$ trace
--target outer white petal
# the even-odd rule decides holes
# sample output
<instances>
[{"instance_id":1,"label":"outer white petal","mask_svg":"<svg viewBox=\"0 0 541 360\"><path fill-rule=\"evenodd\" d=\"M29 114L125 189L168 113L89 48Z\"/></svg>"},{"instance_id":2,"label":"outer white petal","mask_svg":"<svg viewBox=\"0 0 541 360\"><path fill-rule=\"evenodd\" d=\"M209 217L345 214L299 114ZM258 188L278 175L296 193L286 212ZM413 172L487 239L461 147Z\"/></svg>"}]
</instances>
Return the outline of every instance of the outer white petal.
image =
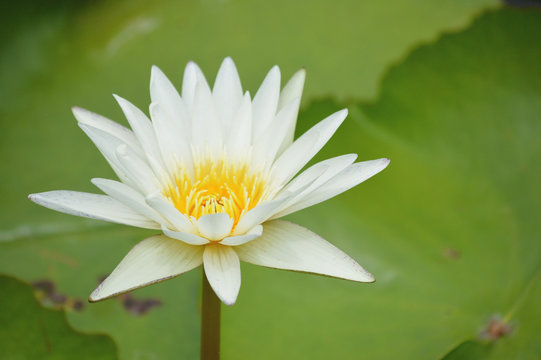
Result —
<instances>
[{"instance_id":1,"label":"outer white petal","mask_svg":"<svg viewBox=\"0 0 541 360\"><path fill-rule=\"evenodd\" d=\"M116 151L117 147L123 144L120 140L112 135L97 128L85 124L79 123L80 127L94 143L121 181L131 186L137 186L134 182L130 180L122 165L116 156Z\"/></svg>"},{"instance_id":2,"label":"outer white petal","mask_svg":"<svg viewBox=\"0 0 541 360\"><path fill-rule=\"evenodd\" d=\"M237 111L239 105L243 95L242 92L242 88L239 76L233 60L229 57L226 57L222 63L217 75L213 90L214 103L216 104L216 110L219 116L224 130L229 129L233 120L233 117Z\"/></svg>"},{"instance_id":3,"label":"outer white petal","mask_svg":"<svg viewBox=\"0 0 541 360\"><path fill-rule=\"evenodd\" d=\"M279 111L292 101L297 98L301 98L303 90L306 74L305 69L301 69L295 73L288 82L283 89L280 95L278 106L278 111ZM286 134L278 150L278 154L280 154L293 142L296 124L296 121L298 113L298 108L297 113L292 123L290 123L290 127L287 129Z\"/></svg>"},{"instance_id":4,"label":"outer white petal","mask_svg":"<svg viewBox=\"0 0 541 360\"><path fill-rule=\"evenodd\" d=\"M154 173L144 160L140 158L124 144L118 147L116 151L116 155L124 171L131 182L137 185L137 187L141 193L146 194L152 193L161 188L160 182L154 175Z\"/></svg>"},{"instance_id":5,"label":"outer white petal","mask_svg":"<svg viewBox=\"0 0 541 360\"><path fill-rule=\"evenodd\" d=\"M116 268L98 287L90 296L89 300L92 302L100 301L119 294L175 277L192 269L198 266L202 263L203 247L187 245L160 235L148 238L142 241L132 248Z\"/></svg>"},{"instance_id":6,"label":"outer white petal","mask_svg":"<svg viewBox=\"0 0 541 360\"><path fill-rule=\"evenodd\" d=\"M288 104L285 108L281 110L275 118L267 127L260 137L254 142L253 159L253 164L265 164L265 167L271 165L274 161L279 149L279 147L286 135L289 128L296 120L300 103L300 98L297 98Z\"/></svg>"},{"instance_id":7,"label":"outer white petal","mask_svg":"<svg viewBox=\"0 0 541 360\"><path fill-rule=\"evenodd\" d=\"M237 246L246 243L255 239L261 236L263 232L263 225L257 225L243 235L234 236L230 236L223 239L220 244L231 246Z\"/></svg>"},{"instance_id":8,"label":"outer white petal","mask_svg":"<svg viewBox=\"0 0 541 360\"><path fill-rule=\"evenodd\" d=\"M125 127L115 122L100 115L79 107L73 107L72 112L79 123L98 129L116 138L119 142L127 144L130 147L142 157L144 153L137 139L132 131Z\"/></svg>"},{"instance_id":9,"label":"outer white petal","mask_svg":"<svg viewBox=\"0 0 541 360\"><path fill-rule=\"evenodd\" d=\"M203 73L199 67L191 60L186 66L184 73L182 88L182 98L186 106L188 113L192 112L194 102L196 87L196 83L201 82L210 91L210 89Z\"/></svg>"},{"instance_id":10,"label":"outer white petal","mask_svg":"<svg viewBox=\"0 0 541 360\"><path fill-rule=\"evenodd\" d=\"M241 155L245 156L247 151L251 146L252 132L252 104L249 92L246 92L234 117L228 132L226 146L228 150L228 153L235 157Z\"/></svg>"},{"instance_id":11,"label":"outer white petal","mask_svg":"<svg viewBox=\"0 0 541 360\"><path fill-rule=\"evenodd\" d=\"M202 236L210 240L220 240L230 234L233 224L233 219L230 218L228 214L224 213L215 213L201 216L197 221L197 224L199 232Z\"/></svg>"},{"instance_id":12,"label":"outer white petal","mask_svg":"<svg viewBox=\"0 0 541 360\"><path fill-rule=\"evenodd\" d=\"M241 285L240 262L238 257L234 250L230 247L217 244L205 246L203 257L203 263L206 276L212 288L221 301L228 305L234 305Z\"/></svg>"},{"instance_id":13,"label":"outer white petal","mask_svg":"<svg viewBox=\"0 0 541 360\"><path fill-rule=\"evenodd\" d=\"M187 128L177 117L187 117L187 113L173 117L166 107L159 103L152 103L149 108L153 126L158 139L162 157L169 170L169 174L174 174L180 166L187 170L190 175L193 161L190 145L190 134L187 133Z\"/></svg>"},{"instance_id":14,"label":"outer white petal","mask_svg":"<svg viewBox=\"0 0 541 360\"><path fill-rule=\"evenodd\" d=\"M254 264L268 267L320 274L340 278L361 282L374 282L374 277L360 266L355 260L316 234L298 225L280 220L276 220L264 224L264 232L262 236L254 241L235 247L236 252L241 260Z\"/></svg>"},{"instance_id":15,"label":"outer white petal","mask_svg":"<svg viewBox=\"0 0 541 360\"><path fill-rule=\"evenodd\" d=\"M350 165L335 176L319 187L305 196L273 216L273 218L281 217L324 201L333 197L343 192L348 190L378 173L387 167L390 161L389 159L379 159L375 160L361 162Z\"/></svg>"},{"instance_id":16,"label":"outer white petal","mask_svg":"<svg viewBox=\"0 0 541 360\"><path fill-rule=\"evenodd\" d=\"M29 199L38 204L57 211L73 215L101 220L133 226L137 227L153 229L159 229L160 225L154 221L124 205L118 201L108 196L81 192L60 190L61 191L52 191L29 195Z\"/></svg>"},{"instance_id":17,"label":"outer white petal","mask_svg":"<svg viewBox=\"0 0 541 360\"><path fill-rule=\"evenodd\" d=\"M149 164L156 173L164 173L164 167L158 143L152 124L146 115L137 107L127 100L117 95L113 95L119 104L144 151Z\"/></svg>"},{"instance_id":18,"label":"outer white petal","mask_svg":"<svg viewBox=\"0 0 541 360\"><path fill-rule=\"evenodd\" d=\"M294 191L317 179L318 181L323 180L323 183L350 165L356 160L357 156L356 154L346 154L319 162L313 165L301 173L285 186L282 191Z\"/></svg>"},{"instance_id":19,"label":"outer white petal","mask_svg":"<svg viewBox=\"0 0 541 360\"><path fill-rule=\"evenodd\" d=\"M198 82L196 86L194 102L191 116L193 145L201 149L216 151L221 148L222 142L222 129L217 117L211 93L206 83Z\"/></svg>"},{"instance_id":20,"label":"outer white petal","mask_svg":"<svg viewBox=\"0 0 541 360\"><path fill-rule=\"evenodd\" d=\"M301 169L305 166L308 162L326 143L332 136L344 120L347 115L347 108L331 115L314 126L304 134L283 152L273 165L273 180L275 185L282 185L288 181Z\"/></svg>"},{"instance_id":21,"label":"outer white petal","mask_svg":"<svg viewBox=\"0 0 541 360\"><path fill-rule=\"evenodd\" d=\"M291 197L289 201L283 204L281 208L277 210L276 214L271 217L271 219L277 218L283 216L282 213L288 209L294 207L297 203L301 202L312 193L336 175L353 163L358 156L355 154L348 154L322 161L312 166L300 174L282 189L278 196L282 193L290 194L295 191L298 195ZM305 190L298 192L302 187Z\"/></svg>"},{"instance_id":22,"label":"outer white petal","mask_svg":"<svg viewBox=\"0 0 541 360\"><path fill-rule=\"evenodd\" d=\"M195 227L186 216L179 211L174 205L163 196L160 191L158 191L148 195L145 200L146 200L147 204L159 213L171 223L178 231L188 233L196 233L197 229Z\"/></svg>"},{"instance_id":23,"label":"outer white petal","mask_svg":"<svg viewBox=\"0 0 541 360\"><path fill-rule=\"evenodd\" d=\"M150 93L152 102L159 103L170 116L171 118L171 122L175 123L175 129L179 128L183 137L190 133L190 128L189 119L183 102L178 92L173 85L161 70L157 66L153 66L151 72ZM190 137L185 137L188 142Z\"/></svg>"},{"instance_id":24,"label":"outer white petal","mask_svg":"<svg viewBox=\"0 0 541 360\"><path fill-rule=\"evenodd\" d=\"M105 193L115 199L132 209L160 224L165 223L167 221L149 206L146 203L143 195L126 184L116 181L108 179L95 178L90 181Z\"/></svg>"},{"instance_id":25,"label":"outer white petal","mask_svg":"<svg viewBox=\"0 0 541 360\"><path fill-rule=\"evenodd\" d=\"M203 237L196 235L192 233L173 231L162 225L162 230L165 235L173 239L179 240L187 244L194 245L204 245L209 243L210 241Z\"/></svg>"},{"instance_id":26,"label":"outer white petal","mask_svg":"<svg viewBox=\"0 0 541 360\"><path fill-rule=\"evenodd\" d=\"M269 72L255 95L253 101L253 119L252 138L254 141L259 138L268 125L276 115L280 91L280 71L278 66L274 66Z\"/></svg>"}]
</instances>

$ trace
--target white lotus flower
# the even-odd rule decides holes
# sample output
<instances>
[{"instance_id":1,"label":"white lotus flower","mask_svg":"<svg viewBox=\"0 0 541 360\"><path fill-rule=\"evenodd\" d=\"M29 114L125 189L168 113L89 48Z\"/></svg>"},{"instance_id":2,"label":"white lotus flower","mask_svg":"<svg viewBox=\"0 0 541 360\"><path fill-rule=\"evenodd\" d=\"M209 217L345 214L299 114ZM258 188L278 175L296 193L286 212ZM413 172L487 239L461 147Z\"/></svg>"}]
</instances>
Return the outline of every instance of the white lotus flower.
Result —
<instances>
[{"instance_id":1,"label":"white lotus flower","mask_svg":"<svg viewBox=\"0 0 541 360\"><path fill-rule=\"evenodd\" d=\"M203 264L208 281L219 298L228 306L235 303L241 285L240 260L268 267L321 274L361 282L373 282L374 278L350 257L317 235L299 225L276 219L328 199L349 189L383 170L389 163L388 158L354 163L357 156L353 154L340 156L317 163L295 176L325 144L345 119L348 110L338 111L320 122L295 141L293 137L305 76L305 70L298 71L280 92L280 71L276 66L271 69L253 99L248 92L243 93L236 67L229 57L222 62L212 91L198 66L191 61L185 69L181 96L163 73L156 67L152 68L150 87L150 119L128 100L115 96L131 126L130 130L106 118L80 108L72 109L80 126L95 144L114 170L121 181L96 178L91 181L107 195L102 195L69 191L53 191L30 195L31 200L43 206L65 213L150 229L160 229L164 234L144 239L131 250L112 273L90 296L90 301L96 301L177 276Z\"/></svg>"}]
</instances>

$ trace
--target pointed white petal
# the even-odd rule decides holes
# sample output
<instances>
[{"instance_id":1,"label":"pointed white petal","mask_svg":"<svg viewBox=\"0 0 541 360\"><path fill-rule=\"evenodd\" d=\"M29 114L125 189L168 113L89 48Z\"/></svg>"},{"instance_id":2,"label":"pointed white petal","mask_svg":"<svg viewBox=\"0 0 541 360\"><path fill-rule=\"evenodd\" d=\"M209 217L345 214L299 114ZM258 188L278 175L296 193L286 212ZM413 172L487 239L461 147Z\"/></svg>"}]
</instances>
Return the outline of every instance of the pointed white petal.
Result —
<instances>
[{"instance_id":1,"label":"pointed white petal","mask_svg":"<svg viewBox=\"0 0 541 360\"><path fill-rule=\"evenodd\" d=\"M143 195L129 186L123 183L108 179L94 178L90 181L106 194L132 209L152 220L160 224L166 223L166 220L153 209L149 206L146 203Z\"/></svg>"},{"instance_id":2,"label":"pointed white petal","mask_svg":"<svg viewBox=\"0 0 541 360\"><path fill-rule=\"evenodd\" d=\"M234 236L230 236L223 239L220 244L224 245L233 246L237 246L246 243L255 239L261 236L263 231L263 225L257 225L243 235Z\"/></svg>"},{"instance_id":3,"label":"pointed white petal","mask_svg":"<svg viewBox=\"0 0 541 360\"><path fill-rule=\"evenodd\" d=\"M206 246L203 255L203 263L206 276L212 288L221 301L228 305L234 305L241 285L240 262L238 257L234 250L230 247L217 244Z\"/></svg>"},{"instance_id":4,"label":"pointed white petal","mask_svg":"<svg viewBox=\"0 0 541 360\"><path fill-rule=\"evenodd\" d=\"M188 233L195 233L198 231L195 227L186 216L179 211L173 204L162 195L160 191L158 191L148 195L145 199L147 204L159 213L165 218L174 226L177 231Z\"/></svg>"},{"instance_id":5,"label":"pointed white petal","mask_svg":"<svg viewBox=\"0 0 541 360\"><path fill-rule=\"evenodd\" d=\"M301 98L303 90L306 74L305 69L301 69L295 73L288 82L283 89L280 95L278 106L278 111L279 111L292 101L297 98ZM294 120L290 123L285 136L278 150L278 154L281 154L288 146L292 144L294 137L295 130L298 113L298 108L297 110L297 114L295 114Z\"/></svg>"},{"instance_id":6,"label":"pointed white petal","mask_svg":"<svg viewBox=\"0 0 541 360\"><path fill-rule=\"evenodd\" d=\"M235 247L236 252L241 260L254 264L268 267L319 274L356 281L361 282L374 282L374 277L360 266L355 260L316 234L298 225L280 220L276 220L264 224L264 232L262 236L254 241Z\"/></svg>"},{"instance_id":7,"label":"pointed white petal","mask_svg":"<svg viewBox=\"0 0 541 360\"><path fill-rule=\"evenodd\" d=\"M254 97L253 102L253 118L252 139L258 139L261 134L272 120L276 114L280 91L280 71L278 66L274 66L269 72Z\"/></svg>"},{"instance_id":8,"label":"pointed white petal","mask_svg":"<svg viewBox=\"0 0 541 360\"><path fill-rule=\"evenodd\" d=\"M153 127L147 116L138 108L126 99L124 99L117 95L113 95L119 104L144 151L146 156L146 159L152 168L157 173L165 173L162 159L160 151Z\"/></svg>"},{"instance_id":9,"label":"pointed white petal","mask_svg":"<svg viewBox=\"0 0 541 360\"><path fill-rule=\"evenodd\" d=\"M287 83L282 90L280 94L278 106L278 110L280 110L286 106L290 102L297 98L301 98L305 81L306 72L304 68L297 71L290 79Z\"/></svg>"},{"instance_id":10,"label":"pointed white petal","mask_svg":"<svg viewBox=\"0 0 541 360\"><path fill-rule=\"evenodd\" d=\"M253 164L265 164L262 166L270 166L274 161L279 149L279 147L291 125L296 119L300 102L300 98L297 98L280 111L273 121L268 126L258 140L254 141L253 150Z\"/></svg>"},{"instance_id":11,"label":"pointed white petal","mask_svg":"<svg viewBox=\"0 0 541 360\"><path fill-rule=\"evenodd\" d=\"M119 142L127 144L130 147L140 155L143 155L143 151L137 139L132 131L125 127L115 122L100 115L79 107L73 107L72 111L78 122L100 130L118 139Z\"/></svg>"},{"instance_id":12,"label":"pointed white petal","mask_svg":"<svg viewBox=\"0 0 541 360\"><path fill-rule=\"evenodd\" d=\"M93 142L102 154L122 182L127 184L130 186L137 186L134 182L130 180L122 165L116 156L116 148L123 144L119 139L110 134L92 126L81 123L79 123L79 126Z\"/></svg>"},{"instance_id":13,"label":"pointed white petal","mask_svg":"<svg viewBox=\"0 0 541 360\"><path fill-rule=\"evenodd\" d=\"M133 226L137 227L153 229L159 229L160 225L154 221L124 205L116 200L108 196L81 192L60 190L61 191L52 191L29 195L29 199L38 204L57 211L73 215L101 220Z\"/></svg>"},{"instance_id":14,"label":"pointed white petal","mask_svg":"<svg viewBox=\"0 0 541 360\"><path fill-rule=\"evenodd\" d=\"M282 191L295 191L309 182L312 182L317 179L321 181L321 184L325 182L354 162L357 158L357 154L346 154L319 162L313 165L301 173L285 186Z\"/></svg>"},{"instance_id":15,"label":"pointed white petal","mask_svg":"<svg viewBox=\"0 0 541 360\"><path fill-rule=\"evenodd\" d=\"M216 110L219 115L222 126L224 130L229 129L230 126L242 98L242 88L239 76L233 60L229 57L226 57L222 63L217 75L213 90L213 98L216 105Z\"/></svg>"},{"instance_id":16,"label":"pointed white petal","mask_svg":"<svg viewBox=\"0 0 541 360\"><path fill-rule=\"evenodd\" d=\"M189 133L189 123L186 110L179 93L170 81L165 75L157 66L153 66L151 73L150 91L151 97L151 101L154 103L159 103L170 116L173 122L187 134Z\"/></svg>"},{"instance_id":17,"label":"pointed white petal","mask_svg":"<svg viewBox=\"0 0 541 360\"><path fill-rule=\"evenodd\" d=\"M194 62L190 61L185 68L182 87L182 98L184 102L189 113L191 113L193 108L196 88L196 83L201 82L210 91L210 89L202 71Z\"/></svg>"},{"instance_id":18,"label":"pointed white petal","mask_svg":"<svg viewBox=\"0 0 541 360\"><path fill-rule=\"evenodd\" d=\"M232 235L242 235L246 234L249 230L258 225L262 223L268 219L285 203L291 198L289 197L284 197L264 202L259 204L250 210L245 214L241 217L234 230Z\"/></svg>"},{"instance_id":19,"label":"pointed white petal","mask_svg":"<svg viewBox=\"0 0 541 360\"><path fill-rule=\"evenodd\" d=\"M314 126L304 134L283 152L273 165L273 180L276 185L281 185L287 182L301 169L305 166L308 162L326 143L332 136L344 120L347 115L347 108L331 115Z\"/></svg>"},{"instance_id":20,"label":"pointed white petal","mask_svg":"<svg viewBox=\"0 0 541 360\"><path fill-rule=\"evenodd\" d=\"M284 192L287 193L297 192L297 195L291 197L288 202L283 204L271 218L274 219L283 216L282 214L288 209L293 207L298 203L303 201L304 199L337 174L353 163L358 156L355 154L348 154L322 161L310 167L299 175L283 188L277 196ZM305 190L298 192L302 187Z\"/></svg>"},{"instance_id":21,"label":"pointed white petal","mask_svg":"<svg viewBox=\"0 0 541 360\"><path fill-rule=\"evenodd\" d=\"M375 175L387 167L390 161L389 159L378 159L356 163L349 166L337 174L332 178L322 185L302 198L282 210L273 216L273 218L281 217L324 201L352 188L362 182Z\"/></svg>"},{"instance_id":22,"label":"pointed white petal","mask_svg":"<svg viewBox=\"0 0 541 360\"><path fill-rule=\"evenodd\" d=\"M204 215L199 218L197 222L198 229L200 234L204 237L210 240L221 240L226 236L230 234L233 224L233 219L230 218L228 214L224 213L216 213L214 214L210 214Z\"/></svg>"},{"instance_id":23,"label":"pointed white petal","mask_svg":"<svg viewBox=\"0 0 541 360\"><path fill-rule=\"evenodd\" d=\"M198 82L196 86L194 102L191 116L192 130L192 140L195 147L204 150L209 149L214 151L221 148L222 140L222 131L221 126L216 115L213 99L207 84L206 83Z\"/></svg>"},{"instance_id":24,"label":"pointed white petal","mask_svg":"<svg viewBox=\"0 0 541 360\"><path fill-rule=\"evenodd\" d=\"M124 144L116 148L116 156L130 181L137 185L138 190L143 194L147 194L152 193L161 188L160 182L154 175L154 173L144 160L140 158Z\"/></svg>"},{"instance_id":25,"label":"pointed white petal","mask_svg":"<svg viewBox=\"0 0 541 360\"><path fill-rule=\"evenodd\" d=\"M171 230L164 226L162 226L162 230L165 235L173 239L179 240L187 244L194 245L204 245L209 243L210 241L203 237L191 233L175 231Z\"/></svg>"},{"instance_id":26,"label":"pointed white petal","mask_svg":"<svg viewBox=\"0 0 541 360\"><path fill-rule=\"evenodd\" d=\"M227 136L228 140L226 145L229 153L234 157L238 157L240 155L245 155L251 144L252 136L252 104L249 92L246 92L241 102L237 112L233 119Z\"/></svg>"},{"instance_id":27,"label":"pointed white petal","mask_svg":"<svg viewBox=\"0 0 541 360\"><path fill-rule=\"evenodd\" d=\"M94 302L99 301L129 291L165 280L172 278L193 269L202 263L203 247L187 245L175 240L170 239L162 235L148 238L142 241L132 248L116 268L98 287L90 296L89 301Z\"/></svg>"},{"instance_id":28,"label":"pointed white petal","mask_svg":"<svg viewBox=\"0 0 541 360\"><path fill-rule=\"evenodd\" d=\"M153 126L157 137L162 157L169 170L169 174L174 174L181 167L188 171L189 174L192 173L193 162L190 145L190 137L182 123L177 119L173 118L164 106L160 103L152 103L149 108ZM180 116L188 116L185 113Z\"/></svg>"}]
</instances>

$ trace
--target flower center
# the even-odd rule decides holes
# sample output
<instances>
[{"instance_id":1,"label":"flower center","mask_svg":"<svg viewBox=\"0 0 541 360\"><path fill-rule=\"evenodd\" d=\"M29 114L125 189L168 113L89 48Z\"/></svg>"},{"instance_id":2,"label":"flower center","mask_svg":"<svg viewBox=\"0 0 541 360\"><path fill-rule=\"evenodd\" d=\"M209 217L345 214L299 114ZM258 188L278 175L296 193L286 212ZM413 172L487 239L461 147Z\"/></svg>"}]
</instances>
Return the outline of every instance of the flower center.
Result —
<instances>
[{"instance_id":1,"label":"flower center","mask_svg":"<svg viewBox=\"0 0 541 360\"><path fill-rule=\"evenodd\" d=\"M164 195L171 200L175 207L186 216L198 218L204 215L218 213L227 213L234 221L235 226L242 215L268 197L268 177L261 172L252 170L247 162L233 162L225 158L215 159L207 156L204 160L194 161L193 179L182 167L175 176L174 183L169 185L164 191Z\"/></svg>"}]
</instances>

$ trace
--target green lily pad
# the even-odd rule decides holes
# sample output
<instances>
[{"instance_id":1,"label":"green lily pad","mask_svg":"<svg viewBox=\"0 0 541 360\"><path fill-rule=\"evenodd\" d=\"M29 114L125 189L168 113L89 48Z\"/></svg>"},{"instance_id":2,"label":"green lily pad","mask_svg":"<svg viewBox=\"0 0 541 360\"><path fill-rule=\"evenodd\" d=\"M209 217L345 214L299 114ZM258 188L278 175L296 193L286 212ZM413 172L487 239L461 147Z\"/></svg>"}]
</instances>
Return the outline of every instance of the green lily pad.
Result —
<instances>
[{"instance_id":1,"label":"green lily pad","mask_svg":"<svg viewBox=\"0 0 541 360\"><path fill-rule=\"evenodd\" d=\"M375 274L377 282L370 286L249 267L243 274L243 292L238 305L225 311L225 352L228 358L309 358L432 359L442 357L464 341L477 341L491 320L497 316L512 329L495 339L488 355L490 359L524 358L536 359L539 353L541 325L538 306L541 300L539 289L541 262L541 244L538 237L541 229L541 166L538 160L541 154L540 49L532 35L539 32L541 14L537 11L507 10L485 14L464 33L444 36L436 44L419 48L402 64L392 69L383 81L381 98L375 103L350 104L351 116L327 150L326 156L354 150L367 159L384 155L393 159L388 169L359 187L327 203L299 213L293 220L309 227L342 248ZM339 105L326 101L312 106L304 116L310 123Z\"/></svg>"},{"instance_id":2,"label":"green lily pad","mask_svg":"<svg viewBox=\"0 0 541 360\"><path fill-rule=\"evenodd\" d=\"M431 359L445 356L465 342L475 340L495 315L512 325L513 331L494 341L489 357L523 354L525 359L536 358L538 322L540 246L535 237L540 232L539 148L539 51L535 35L539 33L539 12L504 10L483 15L468 29L418 49L384 78L381 97L376 103L349 103L350 117L319 158L355 151L364 159L389 156L393 162L382 174L340 197L290 217L308 227L349 253L377 277L376 284L362 284L243 265L243 284L237 305L223 310L223 359L369 358L374 359L402 358ZM58 19L58 30L51 30L51 41L60 48L48 48L35 73L19 83L25 64L15 68L7 84L18 84L3 101L1 138L2 168L8 175L0 185L4 211L0 224L0 271L28 280L53 279L58 289L72 297L86 298L102 276L110 272L131 246L151 232L69 217L23 202L27 193L60 188L95 191L87 182L90 177L111 177L111 171L76 126L66 104L77 104L122 119L107 94L112 89L140 104L146 104L148 66L155 61L171 74L192 55L206 69L217 69L216 53L230 48L195 46L181 36L163 57L156 50L172 37L158 38L186 25L195 39L208 41L217 28L231 30L236 8L256 6L238 1L219 14L210 1L202 4L146 6L144 16L162 18L166 12L179 21L166 20L134 40L129 38L108 56L111 40L135 20L135 29L145 28L143 11L134 4L121 24L114 21L127 5L105 5L81 12L75 19ZM133 297L108 300L68 314L69 323L79 330L106 332L118 342L120 358L198 358L199 328L198 304L200 272L193 271L178 278L134 292ZM376 91L375 80L390 60L402 54L414 41L397 47L386 41L382 57L363 67L362 56L346 59L365 75L332 77L331 64L340 64L314 40L306 58L321 57L308 70L319 78L307 81L307 94L320 94L323 88L339 95L367 95ZM282 34L276 38L284 38L283 62L273 54L254 50L248 55L244 46L253 42L239 38L239 49L230 50L249 86L255 87L267 63L284 63L284 73L290 73L306 59L293 50L297 43ZM325 99L309 104L300 116L299 133L344 104ZM208 10L208 19L225 18L210 33L194 36L199 23L187 14ZM452 21L433 26L438 29L464 23L471 16L463 14ZM144 312L133 306L148 301L160 303ZM419 32L415 40L432 38L436 32ZM396 34L388 24L378 36ZM398 32L402 36L417 26L419 22ZM388 10L404 15L404 6ZM438 17L454 13L439 8ZM321 17L326 8L315 6ZM186 12L171 11L187 5ZM64 33L66 24L72 25L69 34ZM99 17L103 26L93 27Z\"/></svg>"},{"instance_id":3,"label":"green lily pad","mask_svg":"<svg viewBox=\"0 0 541 360\"><path fill-rule=\"evenodd\" d=\"M44 308L39 304L32 291L31 287L16 279L5 276L0 276L0 286L2 293L0 300L0 320L2 324L0 331L0 358L5 359L87 359L98 360L117 359L116 345L110 337L103 335L83 334L72 329L68 324L64 312Z\"/></svg>"}]
</instances>

